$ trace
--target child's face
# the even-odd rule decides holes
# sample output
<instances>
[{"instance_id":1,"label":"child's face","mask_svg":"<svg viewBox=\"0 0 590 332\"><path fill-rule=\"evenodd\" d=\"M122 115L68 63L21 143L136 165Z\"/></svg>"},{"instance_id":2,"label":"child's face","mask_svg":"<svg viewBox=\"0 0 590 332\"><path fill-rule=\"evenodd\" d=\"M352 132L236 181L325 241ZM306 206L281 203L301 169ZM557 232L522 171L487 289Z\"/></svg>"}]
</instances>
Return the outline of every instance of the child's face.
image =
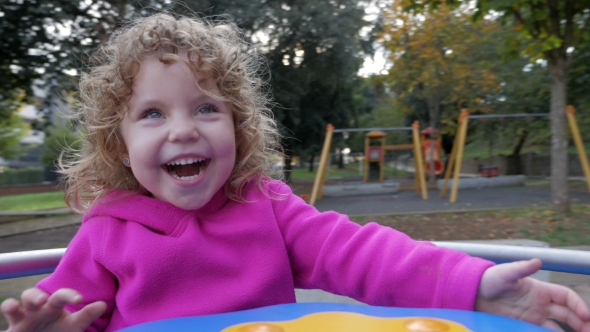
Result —
<instances>
[{"instance_id":1,"label":"child's face","mask_svg":"<svg viewBox=\"0 0 590 332\"><path fill-rule=\"evenodd\" d=\"M232 113L225 103L216 100L204 94L196 85L195 80L201 79L200 74L195 78L187 65L179 61L164 64L158 60L159 56L149 56L141 62L140 69L134 79L132 95L128 103L128 110L120 126L122 135L126 148L126 153L121 156L122 160L128 156L133 174L139 182L157 199L171 203L178 207L189 210L202 208L224 184L231 174L234 165L236 151L234 127ZM211 84L199 83L201 87L216 95L220 95L218 88Z\"/></svg>"}]
</instances>

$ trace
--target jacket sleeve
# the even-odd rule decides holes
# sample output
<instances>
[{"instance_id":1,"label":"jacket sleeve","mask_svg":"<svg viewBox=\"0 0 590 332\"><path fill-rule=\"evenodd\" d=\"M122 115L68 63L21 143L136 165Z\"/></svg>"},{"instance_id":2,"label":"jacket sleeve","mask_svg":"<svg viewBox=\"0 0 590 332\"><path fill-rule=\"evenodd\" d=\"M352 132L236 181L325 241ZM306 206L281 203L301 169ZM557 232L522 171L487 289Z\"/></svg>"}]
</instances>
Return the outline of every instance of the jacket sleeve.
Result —
<instances>
[{"instance_id":1,"label":"jacket sleeve","mask_svg":"<svg viewBox=\"0 0 590 332\"><path fill-rule=\"evenodd\" d=\"M49 276L38 283L36 287L50 294L62 288L70 288L79 292L83 297L83 303L73 306L69 305L65 308L71 312L76 312L91 302L104 301L107 305L107 309L104 314L93 322L85 331L101 331L105 329L109 322L114 307L116 290L116 279L101 263L101 256L103 231L106 221L99 217L84 221L81 227L68 246L64 255L55 271Z\"/></svg>"},{"instance_id":2,"label":"jacket sleeve","mask_svg":"<svg viewBox=\"0 0 590 332\"><path fill-rule=\"evenodd\" d=\"M415 241L406 235L391 228L372 223L362 226L349 220L347 216L332 211L321 213L293 194L288 186L277 182L269 184L271 192L277 193L282 197L273 201L273 208L287 248L296 287L311 289L317 288L337 294L348 296L372 305L441 308L473 310L481 276L493 263L458 251L437 247L429 242Z\"/></svg>"}]
</instances>

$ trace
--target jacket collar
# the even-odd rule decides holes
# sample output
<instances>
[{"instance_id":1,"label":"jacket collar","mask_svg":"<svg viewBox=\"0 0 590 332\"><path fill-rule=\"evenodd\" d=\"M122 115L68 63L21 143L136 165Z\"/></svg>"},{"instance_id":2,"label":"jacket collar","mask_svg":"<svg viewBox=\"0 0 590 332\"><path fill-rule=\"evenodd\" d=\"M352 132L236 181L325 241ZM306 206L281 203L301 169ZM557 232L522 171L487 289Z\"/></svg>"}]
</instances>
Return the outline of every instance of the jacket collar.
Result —
<instances>
[{"instance_id":1,"label":"jacket collar","mask_svg":"<svg viewBox=\"0 0 590 332\"><path fill-rule=\"evenodd\" d=\"M98 201L84 216L83 222L91 218L105 216L138 223L165 235L175 235L189 219L196 221L206 216L217 212L226 204L228 200L222 188L215 194L207 204L200 209L196 210L185 210L163 201L142 194L120 190L116 190Z\"/></svg>"}]
</instances>

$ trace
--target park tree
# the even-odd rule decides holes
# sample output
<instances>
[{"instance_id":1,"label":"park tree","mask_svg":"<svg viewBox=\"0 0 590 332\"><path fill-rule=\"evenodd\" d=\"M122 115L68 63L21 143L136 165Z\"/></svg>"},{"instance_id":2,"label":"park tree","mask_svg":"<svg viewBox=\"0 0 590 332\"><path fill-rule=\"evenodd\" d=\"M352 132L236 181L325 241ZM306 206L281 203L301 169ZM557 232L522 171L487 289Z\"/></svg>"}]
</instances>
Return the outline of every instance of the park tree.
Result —
<instances>
[{"instance_id":1,"label":"park tree","mask_svg":"<svg viewBox=\"0 0 590 332\"><path fill-rule=\"evenodd\" d=\"M283 133L286 156L285 163L287 176L290 169L290 157L295 153L306 153L311 163L321 147L327 123L332 123L338 128L347 128L358 107L354 99L355 89L359 84L357 76L367 44L363 44L360 34L361 30L371 24L364 19L365 10L357 1L348 0L328 1L329 0L311 1L300 0L288 3L276 2L273 14L273 21L267 25L269 34L268 45L268 57L274 96L278 106L274 110L278 120L284 128Z\"/></svg>"},{"instance_id":2,"label":"park tree","mask_svg":"<svg viewBox=\"0 0 590 332\"><path fill-rule=\"evenodd\" d=\"M16 112L12 112L9 117L7 117L0 119L0 158L7 159L11 159L17 157L23 152L20 146L20 140L28 132L28 126L23 122L21 117Z\"/></svg>"},{"instance_id":3,"label":"park tree","mask_svg":"<svg viewBox=\"0 0 590 332\"><path fill-rule=\"evenodd\" d=\"M58 37L56 32L64 26L58 26L61 19L68 20L77 15L78 5L71 1L20 1L0 0L0 10L2 14L0 18L0 107L3 119L9 119L19 106L15 101L16 97L24 93L25 98L32 96L33 85L41 83L38 80L48 71L58 71L62 68L60 62L67 54L65 50L55 46Z\"/></svg>"},{"instance_id":4,"label":"park tree","mask_svg":"<svg viewBox=\"0 0 590 332\"><path fill-rule=\"evenodd\" d=\"M24 92L24 102L40 105L40 111L51 109L48 105L50 99L39 102L33 92L33 88L43 91L45 96L54 97L61 94L64 89L74 89L77 77L77 69L82 68L90 53L99 45L105 41L110 32L135 15L148 12L147 8L163 8L156 0L133 1L127 0L30 0L24 1L0 0L0 110L0 117L9 118L20 106L13 101ZM52 115L44 114L47 118Z\"/></svg>"},{"instance_id":5,"label":"park tree","mask_svg":"<svg viewBox=\"0 0 590 332\"><path fill-rule=\"evenodd\" d=\"M81 133L69 122L63 121L51 125L47 130L48 134L46 141L41 154L41 161L45 166L53 168L59 164L60 158L64 160L70 160L73 156L71 151L76 151L82 148Z\"/></svg>"},{"instance_id":6,"label":"park tree","mask_svg":"<svg viewBox=\"0 0 590 332\"><path fill-rule=\"evenodd\" d=\"M245 37L251 41L252 49L265 55L268 60L265 79L269 81L276 101L274 111L282 129L287 166L290 154L304 150L317 151L321 145L326 124L331 122L340 127L347 127L355 108L354 89L358 85L356 74L362 62L363 55L370 51L370 38L360 39L360 31L373 24L365 19L364 4L350 0L289 1L269 0L242 1L234 0L187 0L181 3L162 0L131 1L127 0L59 0L55 1L43 0L20 1L0 0L3 15L0 19L0 49L4 82L0 82L0 92L4 100L9 100L11 88L20 87L32 96L31 86L36 82L46 86L53 96L64 95L60 90L74 88L78 77L73 69L83 68L89 53L105 41L109 33L133 17L147 15L163 9L176 13L216 19L231 15L239 26L245 30Z\"/></svg>"},{"instance_id":7,"label":"park tree","mask_svg":"<svg viewBox=\"0 0 590 332\"><path fill-rule=\"evenodd\" d=\"M388 59L392 64L387 76L390 83L398 92L398 100L408 106L419 109L420 100L425 101L428 111L428 123L433 128L440 128L441 116L441 109L448 109L446 116L456 119L460 107L470 107L478 109L486 109L485 97L500 87L497 76L492 72L493 62L486 58L490 57L479 50L489 39L490 32L499 26L496 22L487 20L476 22L470 20L472 13L466 6L453 9L443 3L436 11L420 13L409 12L404 9L410 4L409 0L395 1L391 8L384 13L383 31L379 38L380 43L388 52ZM434 172L430 171L431 181L434 181Z\"/></svg>"},{"instance_id":8,"label":"park tree","mask_svg":"<svg viewBox=\"0 0 590 332\"><path fill-rule=\"evenodd\" d=\"M551 184L553 209L559 212L568 212L570 208L567 177L568 173L568 160L567 156L568 146L565 110L567 103L568 70L581 42L589 40L588 27L590 20L590 0L476 0L476 10L473 16L475 20L482 20L488 15L498 15L507 23L511 24L521 37L508 40L507 46L509 51L520 50L522 41L525 40L525 53L534 58L545 59L552 80L550 108L551 120ZM407 6L405 10L424 12L426 8L430 11L436 10L444 3L456 6L474 2L465 0L414 0Z\"/></svg>"},{"instance_id":9,"label":"park tree","mask_svg":"<svg viewBox=\"0 0 590 332\"><path fill-rule=\"evenodd\" d=\"M590 109L590 96L588 93L588 86L590 86L590 66L588 65L590 62L590 43L581 43L576 50L576 55L573 59L569 68L568 77L568 104L574 105L578 111L580 116L577 119L584 142L590 142L590 117L588 116Z\"/></svg>"},{"instance_id":10,"label":"park tree","mask_svg":"<svg viewBox=\"0 0 590 332\"><path fill-rule=\"evenodd\" d=\"M356 91L362 84L357 76L364 55L371 52L370 33L363 39L360 35L362 30L371 27L374 23L365 19L364 4L351 0L321 0L315 1L297 0L285 1L275 0L246 2L231 0L210 1L185 1L187 9L215 17L226 13L235 17L238 24L244 29L253 46L268 59L268 76L275 102L274 113L281 127L282 141L285 154L285 174L288 180L291 158L294 154L306 154L311 162L320 150L325 133L326 124L331 123L340 128L348 127L358 111L362 112L363 107L355 97ZM181 7L174 11L182 11Z\"/></svg>"}]
</instances>

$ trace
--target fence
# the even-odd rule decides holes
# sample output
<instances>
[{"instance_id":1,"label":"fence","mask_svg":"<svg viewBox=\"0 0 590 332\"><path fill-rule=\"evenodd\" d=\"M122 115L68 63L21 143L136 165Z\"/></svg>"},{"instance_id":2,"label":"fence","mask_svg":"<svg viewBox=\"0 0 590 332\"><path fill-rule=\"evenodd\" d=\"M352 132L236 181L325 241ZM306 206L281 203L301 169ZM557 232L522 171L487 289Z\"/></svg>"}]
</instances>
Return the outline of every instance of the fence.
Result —
<instances>
[{"instance_id":1,"label":"fence","mask_svg":"<svg viewBox=\"0 0 590 332\"><path fill-rule=\"evenodd\" d=\"M526 153L515 156L506 156L502 155L489 158L467 158L463 160L461 167L462 173L479 174L478 165L489 166L497 166L501 175L525 175L528 177L546 177L550 176L551 168L551 159L549 155L533 153ZM584 176L583 170L578 155L572 154L568 154L568 176Z\"/></svg>"}]
</instances>

